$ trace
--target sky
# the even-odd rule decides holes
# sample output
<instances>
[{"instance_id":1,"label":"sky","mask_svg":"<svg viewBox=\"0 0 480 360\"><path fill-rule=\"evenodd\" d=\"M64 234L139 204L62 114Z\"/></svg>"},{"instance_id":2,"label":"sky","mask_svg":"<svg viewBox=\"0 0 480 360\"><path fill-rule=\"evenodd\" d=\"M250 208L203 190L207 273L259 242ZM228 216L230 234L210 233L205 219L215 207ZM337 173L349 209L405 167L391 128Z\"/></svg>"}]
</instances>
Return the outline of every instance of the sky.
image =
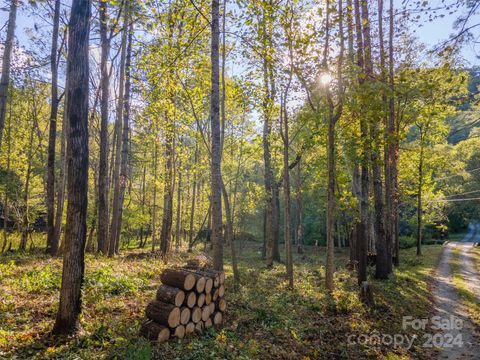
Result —
<instances>
[{"instance_id":1,"label":"sky","mask_svg":"<svg viewBox=\"0 0 480 360\"><path fill-rule=\"evenodd\" d=\"M417 28L416 34L420 41L426 44L428 48L432 48L440 42L446 39L455 32L453 25L456 19L462 13L456 13L450 14L446 13L444 18L438 18L431 22L426 21L428 20L423 15L419 22L423 26L411 25ZM25 9L27 5L23 5L20 9L17 20L17 39L22 46L28 48L29 42L26 28L32 28L35 21L39 22L39 19L35 19L32 15L28 16ZM480 52L480 46L475 49L471 44L463 47L461 54L468 64L472 66L480 64L479 60ZM4 5L8 2L3 0L1 4L0 13L0 24L1 38L4 38L6 29L5 25L8 18L8 8ZM413 7L416 1L412 0L394 0L396 8L401 8L406 4ZM442 4L442 0L428 0L429 6L435 7ZM480 24L480 14L477 14L473 20ZM388 7L389 0L385 0L385 7ZM455 2L457 0L446 0L447 3ZM69 0L64 0L64 3L68 4ZM480 35L480 27L476 30Z\"/></svg>"}]
</instances>

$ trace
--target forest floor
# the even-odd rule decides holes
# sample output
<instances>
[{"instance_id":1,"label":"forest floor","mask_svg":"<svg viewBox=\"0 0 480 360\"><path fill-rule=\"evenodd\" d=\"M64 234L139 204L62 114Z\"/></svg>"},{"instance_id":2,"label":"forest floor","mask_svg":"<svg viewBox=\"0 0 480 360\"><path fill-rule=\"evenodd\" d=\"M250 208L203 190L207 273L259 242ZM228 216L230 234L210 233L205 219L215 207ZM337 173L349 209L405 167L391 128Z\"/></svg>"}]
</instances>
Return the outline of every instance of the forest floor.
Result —
<instances>
[{"instance_id":1,"label":"forest floor","mask_svg":"<svg viewBox=\"0 0 480 360\"><path fill-rule=\"evenodd\" d=\"M78 337L59 340L50 336L56 312L61 281L61 260L50 258L38 252L23 254L10 254L0 257L0 358L33 359L238 359L406 359L431 359L434 355L418 341L429 329L404 329L404 315L417 319L427 318L433 314L431 286L434 282L435 269L443 249L440 245L424 246L424 256L416 257L414 249L401 250L401 264L389 281L373 281L375 304L369 307L359 301L356 276L344 268L348 258L347 250L337 250L336 257L335 291L330 298L324 288L324 248L307 248L302 256L295 253L295 290L288 291L284 265L276 264L273 269L266 269L260 257L259 244L250 243L242 249L239 259L242 286L240 291L233 292L230 262L226 260L227 282L227 311L223 329L211 329L200 335L155 346L138 337L138 332L146 304L154 298L160 274L164 268L173 264L181 264L198 253L180 253L171 257L167 266L157 255L137 250L129 250L112 259L86 255L86 276L83 294L82 332Z\"/></svg>"}]
</instances>

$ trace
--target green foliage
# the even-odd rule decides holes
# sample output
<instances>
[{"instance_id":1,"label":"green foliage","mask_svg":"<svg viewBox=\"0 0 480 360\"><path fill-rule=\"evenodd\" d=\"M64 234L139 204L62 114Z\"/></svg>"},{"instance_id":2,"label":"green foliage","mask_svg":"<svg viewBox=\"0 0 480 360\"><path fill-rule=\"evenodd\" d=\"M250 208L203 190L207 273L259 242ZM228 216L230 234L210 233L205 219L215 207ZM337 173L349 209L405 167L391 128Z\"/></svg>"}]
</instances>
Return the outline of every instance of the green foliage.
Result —
<instances>
[{"instance_id":1,"label":"green foliage","mask_svg":"<svg viewBox=\"0 0 480 360\"><path fill-rule=\"evenodd\" d=\"M61 273L57 270L59 269L55 269L50 265L40 268L36 268L27 272L22 276L21 281L21 285L24 289L30 293L36 294L41 293L47 293L51 291L59 291L61 284Z\"/></svg>"},{"instance_id":2,"label":"green foliage","mask_svg":"<svg viewBox=\"0 0 480 360\"><path fill-rule=\"evenodd\" d=\"M103 267L96 270L91 273L87 273L85 280L85 290L99 296L114 296L134 294L141 288L145 286L145 281L141 278L134 278L128 277L122 274L116 274L111 267Z\"/></svg>"}]
</instances>

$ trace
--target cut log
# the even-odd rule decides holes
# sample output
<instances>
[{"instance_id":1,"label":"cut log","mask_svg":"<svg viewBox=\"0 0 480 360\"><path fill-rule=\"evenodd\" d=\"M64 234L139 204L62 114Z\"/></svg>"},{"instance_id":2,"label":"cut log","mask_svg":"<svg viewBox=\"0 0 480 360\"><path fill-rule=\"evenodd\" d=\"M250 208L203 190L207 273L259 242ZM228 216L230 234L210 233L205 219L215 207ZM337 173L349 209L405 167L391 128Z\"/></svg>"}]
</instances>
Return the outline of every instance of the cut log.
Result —
<instances>
[{"instance_id":1,"label":"cut log","mask_svg":"<svg viewBox=\"0 0 480 360\"><path fill-rule=\"evenodd\" d=\"M192 292L187 293L186 300L185 298L185 303L189 308L193 308L196 304L197 300L197 296L195 292L192 291Z\"/></svg>"},{"instance_id":2,"label":"cut log","mask_svg":"<svg viewBox=\"0 0 480 360\"><path fill-rule=\"evenodd\" d=\"M212 302L207 306L209 306L210 312L210 314L213 314L214 313L216 309L215 304L216 303Z\"/></svg>"},{"instance_id":3,"label":"cut log","mask_svg":"<svg viewBox=\"0 0 480 360\"><path fill-rule=\"evenodd\" d=\"M215 308L222 312L224 312L226 309L226 303L225 299L221 298L215 302Z\"/></svg>"},{"instance_id":4,"label":"cut log","mask_svg":"<svg viewBox=\"0 0 480 360\"><path fill-rule=\"evenodd\" d=\"M195 330L195 323L191 322L190 322L186 325L185 326L185 332L186 334L190 334L194 332Z\"/></svg>"},{"instance_id":5,"label":"cut log","mask_svg":"<svg viewBox=\"0 0 480 360\"><path fill-rule=\"evenodd\" d=\"M142 323L140 331L140 335L151 341L159 342L160 343L168 340L170 336L170 331L168 327L158 324L151 320L148 320Z\"/></svg>"},{"instance_id":6,"label":"cut log","mask_svg":"<svg viewBox=\"0 0 480 360\"><path fill-rule=\"evenodd\" d=\"M222 323L223 319L223 315L220 311L216 311L211 317L214 325L220 325Z\"/></svg>"},{"instance_id":7,"label":"cut log","mask_svg":"<svg viewBox=\"0 0 480 360\"><path fill-rule=\"evenodd\" d=\"M206 277L205 289L205 293L207 293L207 294L211 293L213 286L213 279L208 277Z\"/></svg>"},{"instance_id":8,"label":"cut log","mask_svg":"<svg viewBox=\"0 0 480 360\"><path fill-rule=\"evenodd\" d=\"M188 291L193 289L196 284L196 279L194 275L190 272L185 270L179 269L165 269L162 273L160 278L163 284L169 285L175 287Z\"/></svg>"},{"instance_id":9,"label":"cut log","mask_svg":"<svg viewBox=\"0 0 480 360\"><path fill-rule=\"evenodd\" d=\"M205 325L204 323L205 328L211 327L213 324L212 319L210 317L205 321Z\"/></svg>"},{"instance_id":10,"label":"cut log","mask_svg":"<svg viewBox=\"0 0 480 360\"><path fill-rule=\"evenodd\" d=\"M205 296L205 304L209 305L212 301L212 294L210 293L206 293Z\"/></svg>"},{"instance_id":11,"label":"cut log","mask_svg":"<svg viewBox=\"0 0 480 360\"><path fill-rule=\"evenodd\" d=\"M181 325L185 325L190 321L191 317L191 310L187 307L183 307L181 308L180 323Z\"/></svg>"},{"instance_id":12,"label":"cut log","mask_svg":"<svg viewBox=\"0 0 480 360\"><path fill-rule=\"evenodd\" d=\"M209 269L205 269L201 270L198 270L197 272L202 274L207 277L212 278L213 282L213 286L218 287L221 283L222 285L221 278L221 273L225 274L224 273ZM225 280L225 276L223 274L223 281Z\"/></svg>"},{"instance_id":13,"label":"cut log","mask_svg":"<svg viewBox=\"0 0 480 360\"><path fill-rule=\"evenodd\" d=\"M205 294L201 293L199 295L198 293L197 300L197 306L202 307L205 303Z\"/></svg>"},{"instance_id":14,"label":"cut log","mask_svg":"<svg viewBox=\"0 0 480 360\"><path fill-rule=\"evenodd\" d=\"M203 321L199 321L197 324L196 322L195 329L197 332L201 332L204 328L204 323Z\"/></svg>"},{"instance_id":15,"label":"cut log","mask_svg":"<svg viewBox=\"0 0 480 360\"><path fill-rule=\"evenodd\" d=\"M194 323L198 323L202 318L202 309L198 307L195 307L192 309L191 318Z\"/></svg>"},{"instance_id":16,"label":"cut log","mask_svg":"<svg viewBox=\"0 0 480 360\"><path fill-rule=\"evenodd\" d=\"M197 293L201 293L204 292L207 279L203 276L198 274L192 274L194 275L196 279L196 283L195 288Z\"/></svg>"},{"instance_id":17,"label":"cut log","mask_svg":"<svg viewBox=\"0 0 480 360\"><path fill-rule=\"evenodd\" d=\"M211 315L210 311L210 307L208 306L204 306L202 309L202 313L201 317L202 321L207 321L207 320L210 316Z\"/></svg>"},{"instance_id":18,"label":"cut log","mask_svg":"<svg viewBox=\"0 0 480 360\"><path fill-rule=\"evenodd\" d=\"M185 334L185 327L184 325L180 325L176 327L174 331L173 336L182 339L180 338L184 338Z\"/></svg>"},{"instance_id":19,"label":"cut log","mask_svg":"<svg viewBox=\"0 0 480 360\"><path fill-rule=\"evenodd\" d=\"M171 304L156 300L150 303L149 303L146 309L146 316L150 319L162 325L169 326L170 328L174 328L179 325L180 321L180 317L181 313L179 308Z\"/></svg>"},{"instance_id":20,"label":"cut log","mask_svg":"<svg viewBox=\"0 0 480 360\"><path fill-rule=\"evenodd\" d=\"M218 288L214 288L213 291L212 300L215 301L217 300L219 296L219 292Z\"/></svg>"},{"instance_id":21,"label":"cut log","mask_svg":"<svg viewBox=\"0 0 480 360\"><path fill-rule=\"evenodd\" d=\"M158 289L156 295L156 299L160 301L172 304L178 307L182 305L184 301L185 297L185 293L183 290L163 284Z\"/></svg>"},{"instance_id":22,"label":"cut log","mask_svg":"<svg viewBox=\"0 0 480 360\"><path fill-rule=\"evenodd\" d=\"M218 289L218 296L221 298L223 298L225 293L225 289L224 285L220 285L220 287Z\"/></svg>"}]
</instances>

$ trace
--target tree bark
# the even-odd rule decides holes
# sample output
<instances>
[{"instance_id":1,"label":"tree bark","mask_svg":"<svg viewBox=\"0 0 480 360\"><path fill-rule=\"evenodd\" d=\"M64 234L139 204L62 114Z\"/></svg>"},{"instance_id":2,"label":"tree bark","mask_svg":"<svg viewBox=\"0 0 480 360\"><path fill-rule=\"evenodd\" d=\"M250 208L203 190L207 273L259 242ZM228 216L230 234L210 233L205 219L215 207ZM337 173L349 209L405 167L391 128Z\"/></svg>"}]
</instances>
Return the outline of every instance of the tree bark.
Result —
<instances>
[{"instance_id":1,"label":"tree bark","mask_svg":"<svg viewBox=\"0 0 480 360\"><path fill-rule=\"evenodd\" d=\"M79 315L81 311L81 292L84 276L84 252L86 236L86 225L88 181L88 105L89 83L89 50L90 0L73 0L69 25L69 31L67 69L67 86L66 93L68 98L67 107L67 118L69 122L69 128L67 154L68 158L68 192L67 221L65 239L65 247L59 307L53 331L54 334L70 334L76 332L79 327Z\"/></svg>"},{"instance_id":2,"label":"tree bark","mask_svg":"<svg viewBox=\"0 0 480 360\"><path fill-rule=\"evenodd\" d=\"M57 58L60 15L60 0L55 0L53 23L52 42L50 58L52 79L51 84L51 101L50 124L48 149L47 172L46 197L47 207L47 247L46 252L53 256L57 254L58 248L58 242L55 237L55 154L56 137L57 127L57 118L59 101L58 96L58 65Z\"/></svg>"},{"instance_id":3,"label":"tree bark","mask_svg":"<svg viewBox=\"0 0 480 360\"><path fill-rule=\"evenodd\" d=\"M174 182L174 177L173 173L174 165L174 144L175 138L174 129L174 125L173 121L168 114L165 114L165 118L167 122L165 145L165 157L166 161L165 166L164 194L163 205L163 210L162 225L160 235L160 249L162 256L165 256L170 249L170 242L172 229L173 215L173 204Z\"/></svg>"},{"instance_id":4,"label":"tree bark","mask_svg":"<svg viewBox=\"0 0 480 360\"><path fill-rule=\"evenodd\" d=\"M10 76L11 60L16 23L18 0L11 0L9 13L9 17L3 55L2 70L0 81L0 151L1 153L3 132L4 128L7 109L7 101L9 89Z\"/></svg>"},{"instance_id":5,"label":"tree bark","mask_svg":"<svg viewBox=\"0 0 480 360\"><path fill-rule=\"evenodd\" d=\"M423 131L424 130L420 129L420 156L418 168L418 177L417 200L417 227L416 252L417 256L422 255L421 244L422 246L423 228L423 224L422 220L423 210L422 193L423 189L423 174L424 152L423 135Z\"/></svg>"},{"instance_id":6,"label":"tree bark","mask_svg":"<svg viewBox=\"0 0 480 360\"><path fill-rule=\"evenodd\" d=\"M125 0L124 7L124 20L122 33L120 66L119 94L115 126L116 139L115 144L115 155L113 173L112 175L114 187L111 219L109 235L110 236L109 245L108 256L113 257L117 252L117 240L119 237L121 229L119 228L120 216L121 184L120 169L122 158L122 125L124 108L125 92L125 79L126 61L127 47L129 15L129 2Z\"/></svg>"},{"instance_id":7,"label":"tree bark","mask_svg":"<svg viewBox=\"0 0 480 360\"><path fill-rule=\"evenodd\" d=\"M196 196L197 186L197 170L195 167L193 170L194 174L193 175L192 193L191 208L190 216L189 233L189 246L188 250L190 251L192 250L193 242L193 232L195 213ZM196 141L195 146L194 164L196 165L198 160L198 145Z\"/></svg>"},{"instance_id":8,"label":"tree bark","mask_svg":"<svg viewBox=\"0 0 480 360\"><path fill-rule=\"evenodd\" d=\"M211 238L213 249L213 265L216 270L223 270L223 261L222 206L221 202L222 190L221 159L222 161L221 146L220 115L219 54L219 37L220 33L219 22L219 0L212 0L211 21L211 63L212 67L211 78L211 148L212 153L211 170L211 183L212 225L212 234Z\"/></svg>"},{"instance_id":9,"label":"tree bark","mask_svg":"<svg viewBox=\"0 0 480 360\"><path fill-rule=\"evenodd\" d=\"M100 140L98 192L98 225L97 234L98 252L107 255L109 246L108 237L109 209L108 211L109 195L109 184L108 177L109 173L108 154L108 129L109 109L110 75L108 69L108 64L110 48L110 42L107 36L108 2L105 0L100 0L99 4L101 51L101 61L100 65L101 73L101 113Z\"/></svg>"},{"instance_id":10,"label":"tree bark","mask_svg":"<svg viewBox=\"0 0 480 360\"><path fill-rule=\"evenodd\" d=\"M362 282L367 280L367 257L368 235L369 200L369 190L368 155L369 151L367 142L368 134L368 123L362 115L360 118L361 145L361 191L360 214L360 222L357 226L357 243L358 271L358 283L360 286ZM360 0L354 0L356 33L357 51L357 65L360 70L359 83L361 87L364 82L364 51L362 31L362 18L360 12Z\"/></svg>"},{"instance_id":11,"label":"tree bark","mask_svg":"<svg viewBox=\"0 0 480 360\"><path fill-rule=\"evenodd\" d=\"M373 118L371 134L374 140L374 149L372 153L372 166L374 190L375 214L375 231L377 238L376 246L377 254L376 270L375 277L379 279L387 279L390 273L392 259L389 255L387 236L388 230L385 232L385 212L387 216L390 210L389 206L385 211L383 204L384 200L383 191L381 165L381 136L379 126L380 122L386 125L386 114L382 113L384 116L383 123ZM378 0L378 9L380 53L380 68L382 80L385 80L385 60L384 47L383 24L383 0ZM384 90L382 90L382 103L386 106L386 95ZM386 178L389 175L385 173Z\"/></svg>"}]
</instances>

